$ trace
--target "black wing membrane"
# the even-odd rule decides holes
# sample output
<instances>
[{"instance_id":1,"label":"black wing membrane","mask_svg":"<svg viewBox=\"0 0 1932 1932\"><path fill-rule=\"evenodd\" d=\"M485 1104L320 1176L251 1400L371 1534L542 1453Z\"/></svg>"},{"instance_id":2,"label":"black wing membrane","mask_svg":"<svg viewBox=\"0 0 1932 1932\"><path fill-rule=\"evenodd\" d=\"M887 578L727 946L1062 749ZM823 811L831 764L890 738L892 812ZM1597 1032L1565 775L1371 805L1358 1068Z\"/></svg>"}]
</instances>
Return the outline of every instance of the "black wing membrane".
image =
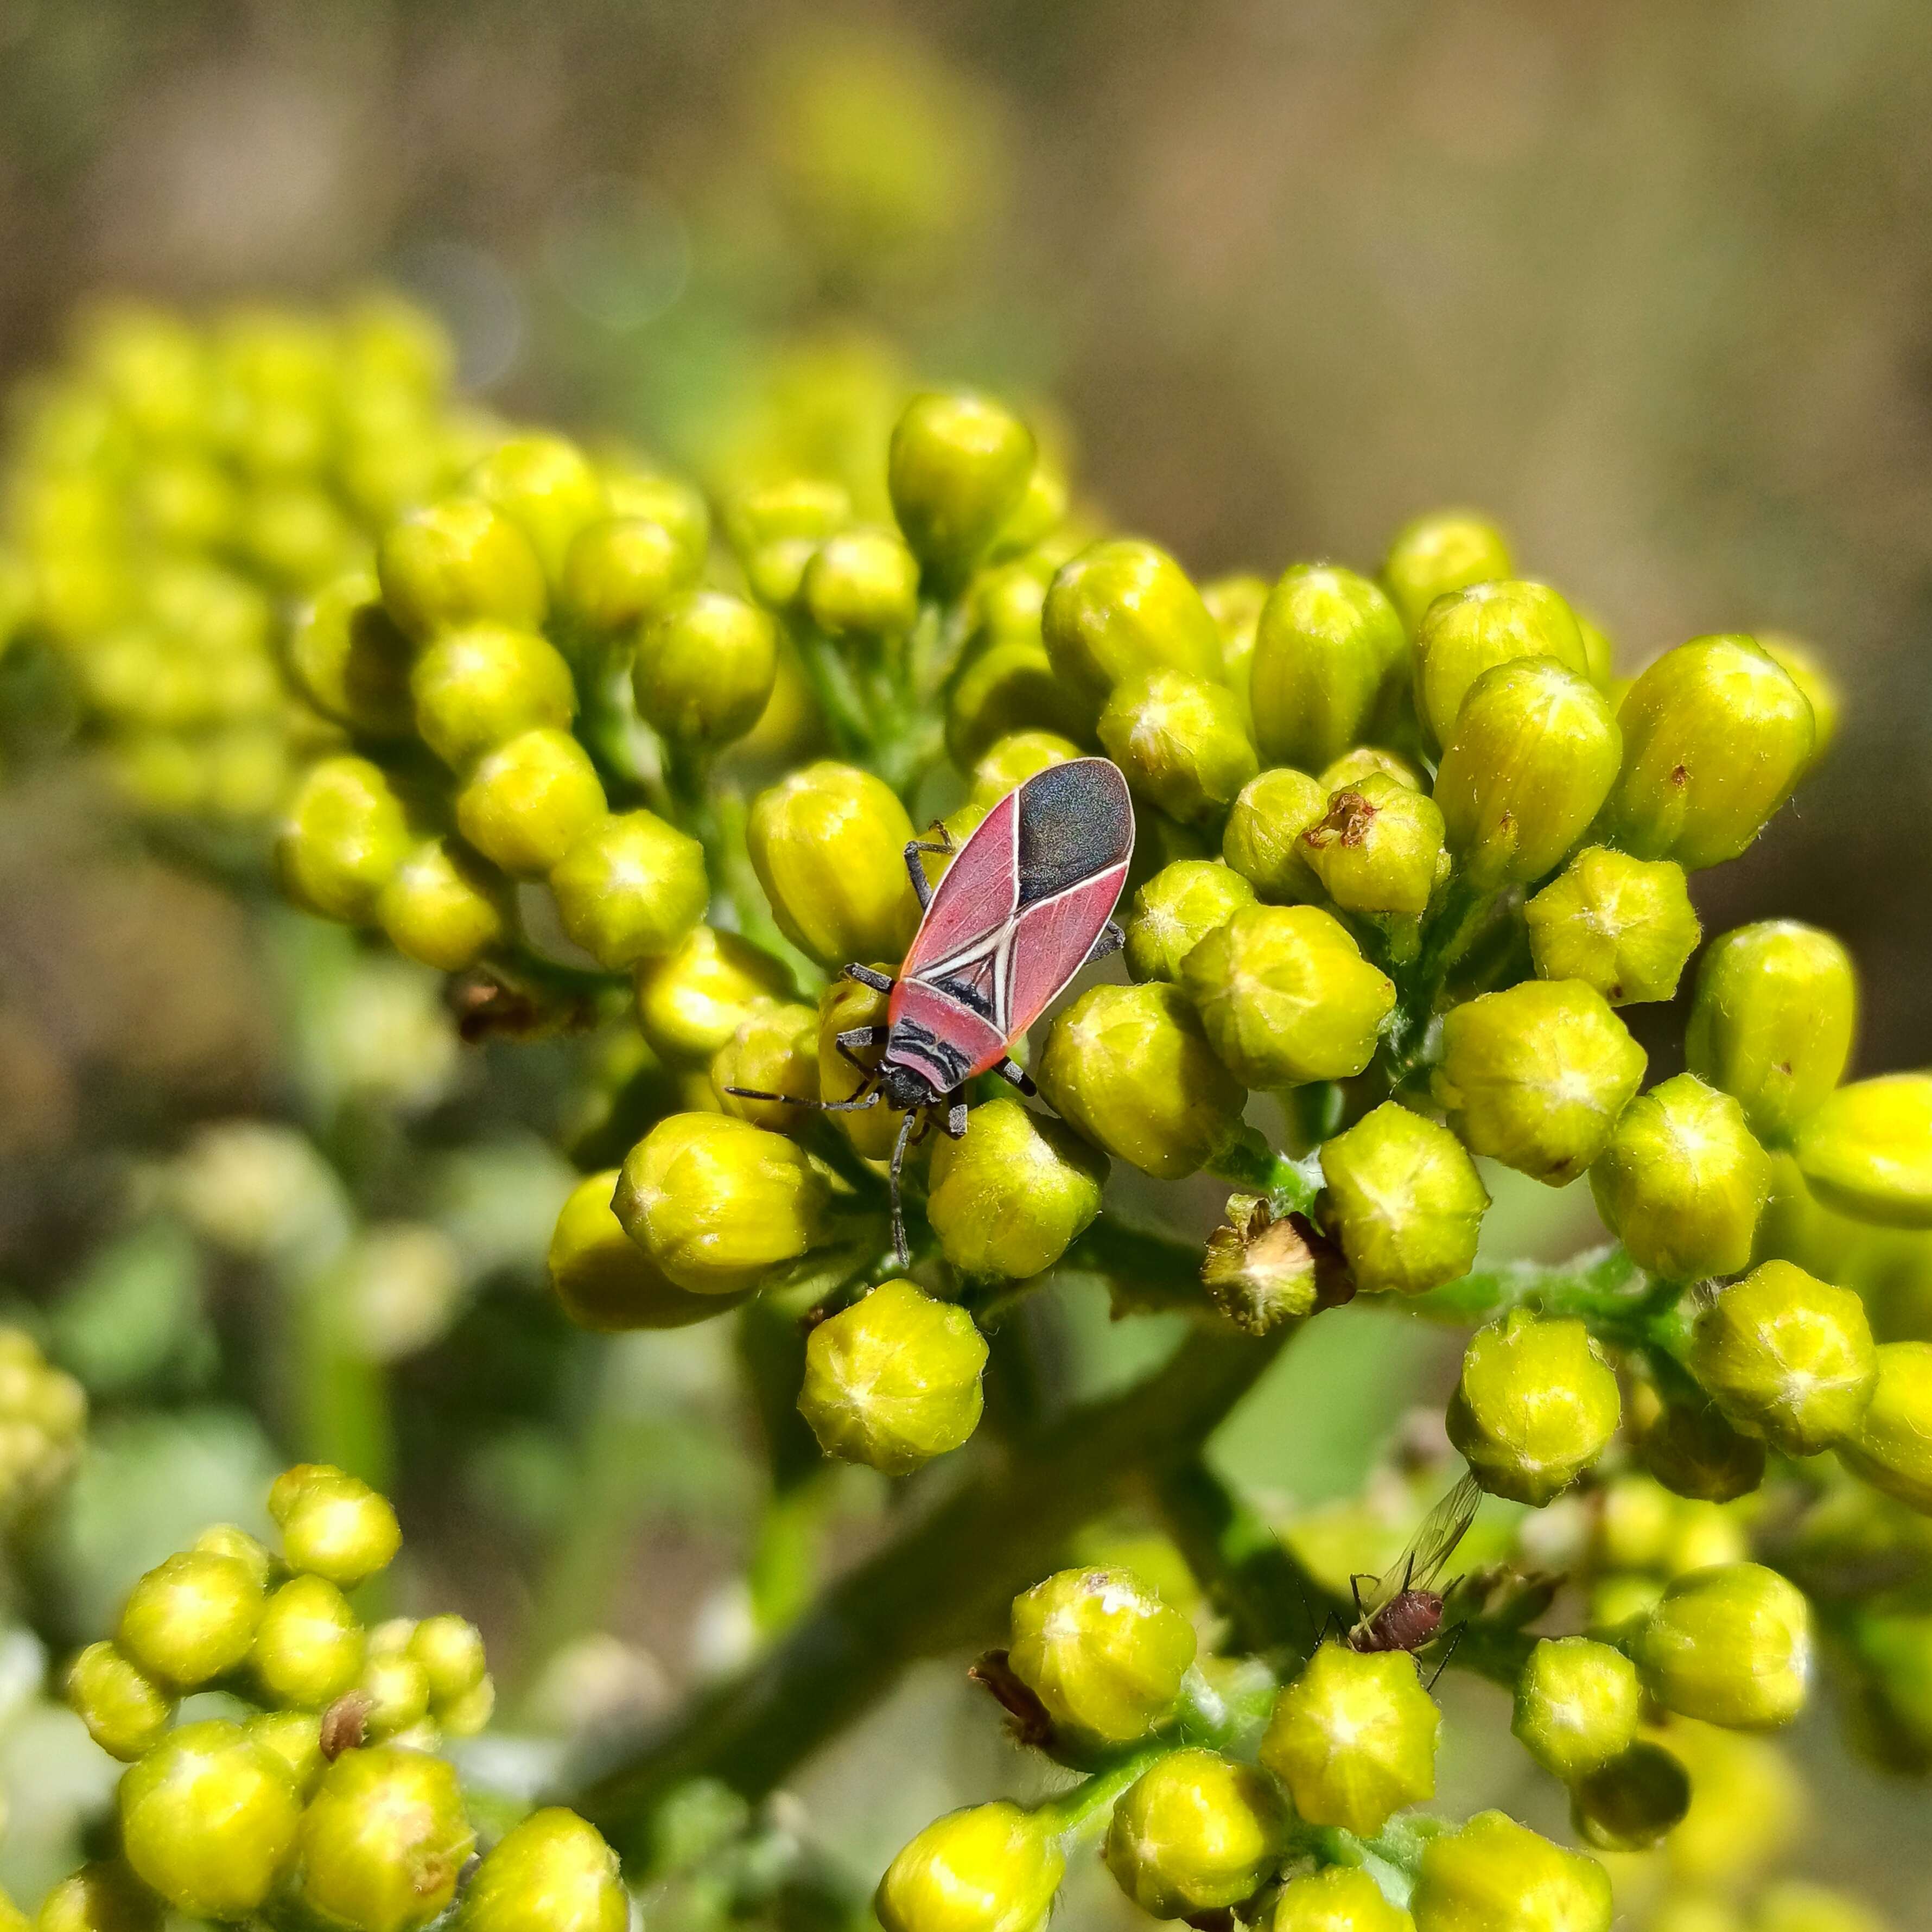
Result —
<instances>
[{"instance_id":1,"label":"black wing membrane","mask_svg":"<svg viewBox=\"0 0 1932 1932\"><path fill-rule=\"evenodd\" d=\"M1372 1616L1406 1588L1432 1589L1472 1522L1484 1493L1472 1472L1466 1473L1430 1510L1401 1555L1363 1598L1364 1614Z\"/></svg>"}]
</instances>

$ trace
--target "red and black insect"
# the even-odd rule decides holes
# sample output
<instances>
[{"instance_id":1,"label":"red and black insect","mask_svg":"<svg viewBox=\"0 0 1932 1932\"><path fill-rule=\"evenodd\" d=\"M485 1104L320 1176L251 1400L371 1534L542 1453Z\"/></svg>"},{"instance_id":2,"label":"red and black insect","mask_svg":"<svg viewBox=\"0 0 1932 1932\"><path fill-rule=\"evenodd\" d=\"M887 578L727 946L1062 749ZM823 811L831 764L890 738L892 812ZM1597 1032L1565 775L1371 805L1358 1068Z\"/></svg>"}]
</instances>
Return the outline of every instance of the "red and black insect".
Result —
<instances>
[{"instance_id":1,"label":"red and black insect","mask_svg":"<svg viewBox=\"0 0 1932 1932\"><path fill-rule=\"evenodd\" d=\"M956 849L941 826L938 840L909 842L904 861L923 911L921 923L896 980L857 963L844 968L846 976L890 996L885 1024L851 1029L836 1036L838 1048L866 1077L859 1090L845 1101L808 1102L830 1111L851 1111L884 1103L906 1114L890 1162L894 1244L902 1265L908 1259L898 1192L904 1151L937 1120L954 1139L966 1132L965 1082L994 1070L1028 1096L1037 1090L1008 1052L1084 964L1119 947L1124 935L1112 917L1124 885L1136 830L1127 787L1115 765L1092 756L1042 770L1002 798ZM926 878L923 854L957 853L936 888ZM857 1059L860 1048L884 1048L875 1067ZM790 1100L755 1090L731 1088L743 1098Z\"/></svg>"},{"instance_id":2,"label":"red and black insect","mask_svg":"<svg viewBox=\"0 0 1932 1932\"><path fill-rule=\"evenodd\" d=\"M1348 1647L1359 1652L1416 1652L1441 1635L1446 1592L1434 1587L1474 1520L1483 1493L1473 1474L1467 1472L1430 1510L1396 1563L1378 1577L1364 1573L1350 1578L1358 1621L1342 1638ZM1448 1661L1445 1652L1436 1674ZM1450 1633L1451 1651L1457 1632ZM1361 1586L1371 1585L1365 1598Z\"/></svg>"}]
</instances>

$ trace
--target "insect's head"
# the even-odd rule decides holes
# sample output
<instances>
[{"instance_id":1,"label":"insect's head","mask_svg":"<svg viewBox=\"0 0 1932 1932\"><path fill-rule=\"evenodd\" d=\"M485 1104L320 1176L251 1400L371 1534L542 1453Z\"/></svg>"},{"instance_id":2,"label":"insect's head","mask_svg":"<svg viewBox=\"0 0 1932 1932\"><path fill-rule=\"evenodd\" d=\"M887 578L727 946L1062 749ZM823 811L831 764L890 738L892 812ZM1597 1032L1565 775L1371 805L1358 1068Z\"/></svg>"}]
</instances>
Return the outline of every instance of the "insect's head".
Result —
<instances>
[{"instance_id":1,"label":"insect's head","mask_svg":"<svg viewBox=\"0 0 1932 1932\"><path fill-rule=\"evenodd\" d=\"M906 1111L936 1104L940 1098L926 1078L912 1067L888 1061L879 1069L879 1088L886 1104L895 1110Z\"/></svg>"}]
</instances>

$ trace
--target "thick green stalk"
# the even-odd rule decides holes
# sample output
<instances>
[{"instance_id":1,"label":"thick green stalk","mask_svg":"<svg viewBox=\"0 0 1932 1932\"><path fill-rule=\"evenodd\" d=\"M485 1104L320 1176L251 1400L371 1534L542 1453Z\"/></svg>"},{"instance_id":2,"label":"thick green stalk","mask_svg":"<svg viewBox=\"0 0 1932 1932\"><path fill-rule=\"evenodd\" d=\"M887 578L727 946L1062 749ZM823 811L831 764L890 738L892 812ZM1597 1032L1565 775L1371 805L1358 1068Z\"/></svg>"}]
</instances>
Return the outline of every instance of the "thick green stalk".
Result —
<instances>
[{"instance_id":1,"label":"thick green stalk","mask_svg":"<svg viewBox=\"0 0 1932 1932\"><path fill-rule=\"evenodd\" d=\"M998 1631L1010 1597L1054 1567L1073 1531L1106 1507L1125 1482L1195 1450L1272 1362L1288 1331L1256 1342L1204 1332L1189 1340L1164 1368L1123 1395L1081 1408L999 1456L987 1455L958 1490L827 1591L776 1647L729 1679L699 1694L660 1731L607 1750L566 1775L560 1798L591 1819L628 1858L646 1856L652 1817L669 1795L695 1778L718 1779L754 1802L774 1790L800 1761L891 1690L911 1662L982 1644Z\"/></svg>"}]
</instances>

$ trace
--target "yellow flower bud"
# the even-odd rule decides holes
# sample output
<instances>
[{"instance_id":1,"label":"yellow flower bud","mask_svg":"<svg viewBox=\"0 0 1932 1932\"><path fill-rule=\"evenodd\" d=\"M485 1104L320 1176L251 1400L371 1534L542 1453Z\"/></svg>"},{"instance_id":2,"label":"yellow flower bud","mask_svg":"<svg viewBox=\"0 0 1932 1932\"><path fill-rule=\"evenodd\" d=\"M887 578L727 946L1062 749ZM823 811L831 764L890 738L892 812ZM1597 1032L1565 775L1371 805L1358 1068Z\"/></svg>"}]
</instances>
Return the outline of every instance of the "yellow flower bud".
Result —
<instances>
[{"instance_id":1,"label":"yellow flower bud","mask_svg":"<svg viewBox=\"0 0 1932 1932\"><path fill-rule=\"evenodd\" d=\"M1466 697L1484 674L1517 659L1550 659L1587 682L1590 666L1574 615L1562 597L1546 585L1522 580L1482 580L1433 602L1418 622L1414 644L1416 708L1424 724L1436 743L1450 743Z\"/></svg>"},{"instance_id":2,"label":"yellow flower bud","mask_svg":"<svg viewBox=\"0 0 1932 1932\"><path fill-rule=\"evenodd\" d=\"M599 819L574 842L548 874L550 885L566 934L607 968L617 970L668 954L696 928L706 908L710 890L701 845L647 811L640 810Z\"/></svg>"},{"instance_id":3,"label":"yellow flower bud","mask_svg":"<svg viewBox=\"0 0 1932 1932\"><path fill-rule=\"evenodd\" d=\"M578 740L561 730L543 728L526 730L482 759L455 799L458 826L471 844L514 878L538 878L559 864L580 838L606 814L605 797L594 766Z\"/></svg>"},{"instance_id":4,"label":"yellow flower bud","mask_svg":"<svg viewBox=\"0 0 1932 1932\"><path fill-rule=\"evenodd\" d=\"M1244 787L1234 800L1224 830L1222 850L1227 864L1250 883L1260 900L1274 904L1317 900L1323 890L1300 843L1301 835L1319 821L1328 811L1330 790L1324 782L1288 766L1264 771Z\"/></svg>"},{"instance_id":5,"label":"yellow flower bud","mask_svg":"<svg viewBox=\"0 0 1932 1932\"><path fill-rule=\"evenodd\" d=\"M696 589L674 598L646 625L638 640L632 669L638 712L664 737L685 745L722 746L742 737L757 723L772 694L777 676L778 632L769 614L742 599L718 592Z\"/></svg>"},{"instance_id":6,"label":"yellow flower bud","mask_svg":"<svg viewBox=\"0 0 1932 1932\"><path fill-rule=\"evenodd\" d=\"M949 1262L968 1275L1017 1280L1030 1278L1051 1268L1098 1214L1107 1162L1060 1123L1003 1097L970 1109L966 1135L958 1141L941 1138L931 1157L927 1214Z\"/></svg>"},{"instance_id":7,"label":"yellow flower bud","mask_svg":"<svg viewBox=\"0 0 1932 1932\"><path fill-rule=\"evenodd\" d=\"M1507 538L1495 524L1474 511L1448 510L1427 513L1410 521L1396 532L1383 566L1382 576L1409 631L1413 634L1435 599L1478 584L1511 578L1514 565Z\"/></svg>"},{"instance_id":8,"label":"yellow flower bud","mask_svg":"<svg viewBox=\"0 0 1932 1932\"><path fill-rule=\"evenodd\" d=\"M635 978L639 1021L646 1039L657 1052L670 1059L707 1060L726 1043L754 1010L793 997L790 977L780 962L736 934L700 924L668 954L640 964Z\"/></svg>"}]
</instances>

